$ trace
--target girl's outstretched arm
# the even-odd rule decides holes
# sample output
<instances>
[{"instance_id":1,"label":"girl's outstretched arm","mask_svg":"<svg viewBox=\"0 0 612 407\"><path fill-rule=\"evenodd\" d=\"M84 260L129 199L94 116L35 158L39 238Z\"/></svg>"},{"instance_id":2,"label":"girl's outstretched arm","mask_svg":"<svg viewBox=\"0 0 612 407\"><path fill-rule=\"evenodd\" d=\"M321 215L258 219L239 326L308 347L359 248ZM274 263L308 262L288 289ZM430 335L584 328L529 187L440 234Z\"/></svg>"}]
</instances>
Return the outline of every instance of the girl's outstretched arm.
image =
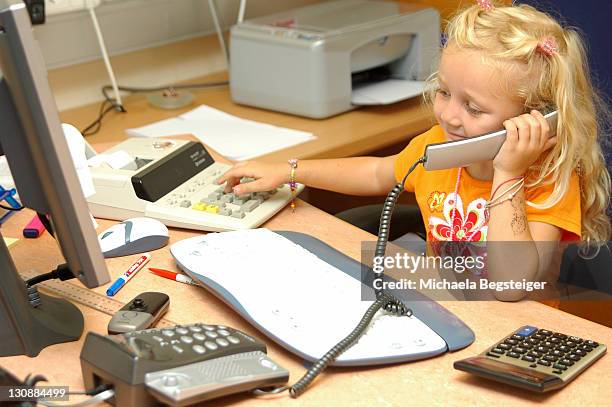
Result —
<instances>
[{"instance_id":1,"label":"girl's outstretched arm","mask_svg":"<svg viewBox=\"0 0 612 407\"><path fill-rule=\"evenodd\" d=\"M393 168L396 156L386 157L360 157L318 160L302 160L298 162L298 166L295 173L297 182L313 187L351 195L373 196L387 194L396 183ZM226 192L233 190L238 195L254 192L270 190L290 181L290 166L286 163L267 163L252 161L238 163L219 179L219 184L226 182ZM256 179L252 182L239 184L239 180L243 177Z\"/></svg>"}]
</instances>

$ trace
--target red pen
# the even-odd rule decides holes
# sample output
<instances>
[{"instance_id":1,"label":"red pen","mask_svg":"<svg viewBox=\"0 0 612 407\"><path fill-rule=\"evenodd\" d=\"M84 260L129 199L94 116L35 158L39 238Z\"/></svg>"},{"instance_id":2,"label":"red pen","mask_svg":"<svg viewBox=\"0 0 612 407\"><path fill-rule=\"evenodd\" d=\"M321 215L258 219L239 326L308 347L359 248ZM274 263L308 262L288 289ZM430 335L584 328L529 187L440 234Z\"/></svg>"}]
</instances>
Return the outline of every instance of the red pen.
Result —
<instances>
[{"instance_id":1,"label":"red pen","mask_svg":"<svg viewBox=\"0 0 612 407\"><path fill-rule=\"evenodd\" d=\"M173 272L168 270L156 268L149 268L150 271L159 276L187 284L194 285L198 285L194 280L187 276L182 274Z\"/></svg>"}]
</instances>

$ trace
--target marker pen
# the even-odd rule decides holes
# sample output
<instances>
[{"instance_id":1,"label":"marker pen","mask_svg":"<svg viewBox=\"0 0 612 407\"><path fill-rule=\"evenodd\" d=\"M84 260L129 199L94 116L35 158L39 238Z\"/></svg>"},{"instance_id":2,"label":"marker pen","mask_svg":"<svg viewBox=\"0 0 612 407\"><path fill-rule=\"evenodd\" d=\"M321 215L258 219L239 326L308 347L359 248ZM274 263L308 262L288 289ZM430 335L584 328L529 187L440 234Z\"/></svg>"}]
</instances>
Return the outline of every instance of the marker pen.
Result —
<instances>
[{"instance_id":1,"label":"marker pen","mask_svg":"<svg viewBox=\"0 0 612 407\"><path fill-rule=\"evenodd\" d=\"M40 222L39 216L34 216L31 220L25 227L23 230L23 236L27 238L36 238L42 235L46 229L45 229L44 225Z\"/></svg>"},{"instance_id":2,"label":"marker pen","mask_svg":"<svg viewBox=\"0 0 612 407\"><path fill-rule=\"evenodd\" d=\"M106 294L109 296L113 296L146 264L151 258L151 253L144 253L137 261L132 264L124 274L120 277L107 289Z\"/></svg>"}]
</instances>

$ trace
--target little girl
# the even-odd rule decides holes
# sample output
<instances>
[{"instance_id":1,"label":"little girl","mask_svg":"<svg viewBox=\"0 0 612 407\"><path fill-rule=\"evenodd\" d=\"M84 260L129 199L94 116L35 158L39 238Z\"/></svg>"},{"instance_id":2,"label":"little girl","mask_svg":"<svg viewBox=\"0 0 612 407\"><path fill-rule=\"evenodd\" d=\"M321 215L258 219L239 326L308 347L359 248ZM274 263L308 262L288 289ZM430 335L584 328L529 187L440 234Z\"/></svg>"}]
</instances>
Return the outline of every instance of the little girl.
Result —
<instances>
[{"instance_id":1,"label":"little girl","mask_svg":"<svg viewBox=\"0 0 612 407\"><path fill-rule=\"evenodd\" d=\"M488 264L489 276L495 280L515 279L539 280L551 261L551 253L540 242L581 240L586 243L607 241L610 237L610 222L606 215L610 194L610 180L598 141L602 133L597 121L597 107L607 110L594 91L589 79L584 46L577 32L562 27L550 16L526 5L496 7L488 0L479 0L476 4L459 13L449 22L438 71L431 77L432 90L424 96L432 103L437 125L413 139L401 153L387 157L362 157L326 160L290 161L290 165L249 162L238 163L218 181L238 195L271 189L293 180L314 187L354 195L384 195L405 176L409 168L424 152L426 145L451 140L459 140L503 128L507 130L506 141L493 161L474 163L464 168L428 171L419 165L406 181L406 190L414 192L425 223L428 241L454 241L521 242L520 267L516 267L516 259L501 253L496 264ZM552 130L541 113L558 109L558 126ZM238 185L240 177L255 178L253 182ZM506 299L520 299L520 293L508 293Z\"/></svg>"}]
</instances>

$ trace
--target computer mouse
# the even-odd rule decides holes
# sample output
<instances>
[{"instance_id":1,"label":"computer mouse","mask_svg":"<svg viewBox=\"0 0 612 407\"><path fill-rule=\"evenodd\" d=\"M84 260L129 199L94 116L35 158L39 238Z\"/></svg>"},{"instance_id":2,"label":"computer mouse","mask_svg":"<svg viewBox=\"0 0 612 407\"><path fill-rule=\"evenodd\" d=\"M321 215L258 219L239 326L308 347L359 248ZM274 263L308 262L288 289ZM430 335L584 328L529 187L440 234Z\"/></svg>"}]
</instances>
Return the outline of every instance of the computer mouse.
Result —
<instances>
[{"instance_id":1,"label":"computer mouse","mask_svg":"<svg viewBox=\"0 0 612 407\"><path fill-rule=\"evenodd\" d=\"M151 251L166 246L169 240L169 236L167 227L159 221L155 219L144 217L138 217L126 220L111 227L98 235L98 239L103 255L107 258L123 256Z\"/></svg>"}]
</instances>

